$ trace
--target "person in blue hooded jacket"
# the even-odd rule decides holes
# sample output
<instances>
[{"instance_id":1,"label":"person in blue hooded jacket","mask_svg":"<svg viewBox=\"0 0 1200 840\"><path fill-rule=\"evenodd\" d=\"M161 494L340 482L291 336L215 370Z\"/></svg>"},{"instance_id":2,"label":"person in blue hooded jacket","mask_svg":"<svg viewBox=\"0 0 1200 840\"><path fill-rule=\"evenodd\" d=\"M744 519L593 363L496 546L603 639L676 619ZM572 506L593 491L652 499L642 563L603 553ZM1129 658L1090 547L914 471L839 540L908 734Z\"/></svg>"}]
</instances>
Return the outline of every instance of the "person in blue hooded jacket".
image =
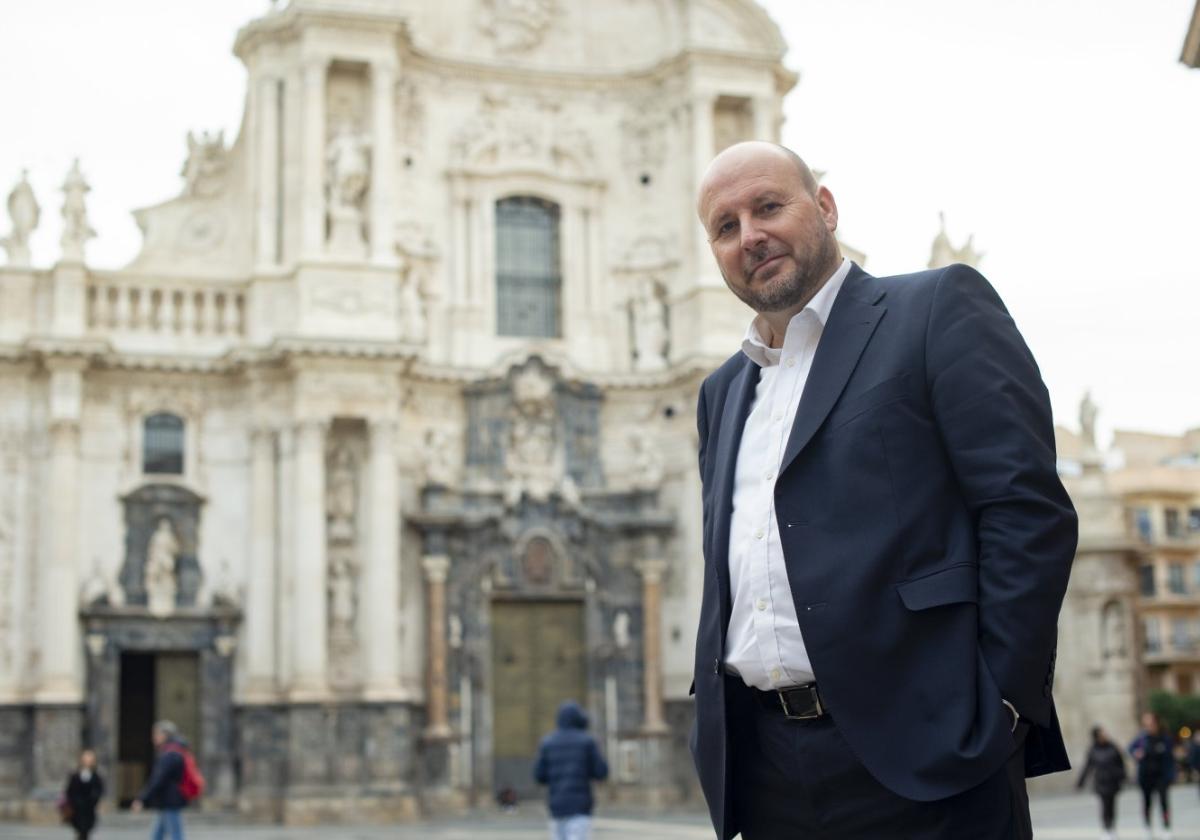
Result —
<instances>
[{"instance_id":1,"label":"person in blue hooded jacket","mask_svg":"<svg viewBox=\"0 0 1200 840\"><path fill-rule=\"evenodd\" d=\"M551 840L586 840L590 835L593 804L591 780L604 780L608 774L608 767L593 737L587 731L589 721L586 713L575 700L561 703L557 713L557 729L541 741L533 774L537 782L548 786L548 805L551 816Z\"/></svg>"}]
</instances>

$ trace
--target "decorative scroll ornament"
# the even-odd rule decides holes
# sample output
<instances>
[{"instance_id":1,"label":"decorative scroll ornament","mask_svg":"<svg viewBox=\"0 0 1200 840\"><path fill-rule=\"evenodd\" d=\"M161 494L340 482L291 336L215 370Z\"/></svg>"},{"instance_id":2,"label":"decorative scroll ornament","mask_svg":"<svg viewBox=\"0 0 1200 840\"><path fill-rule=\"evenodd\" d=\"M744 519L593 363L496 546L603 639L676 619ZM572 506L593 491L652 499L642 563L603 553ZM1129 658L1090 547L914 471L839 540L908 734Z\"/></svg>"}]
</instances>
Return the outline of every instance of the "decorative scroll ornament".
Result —
<instances>
[{"instance_id":1,"label":"decorative scroll ornament","mask_svg":"<svg viewBox=\"0 0 1200 840\"><path fill-rule=\"evenodd\" d=\"M494 40L498 53L509 53L531 49L539 45L559 10L557 0L483 0L483 30Z\"/></svg>"}]
</instances>

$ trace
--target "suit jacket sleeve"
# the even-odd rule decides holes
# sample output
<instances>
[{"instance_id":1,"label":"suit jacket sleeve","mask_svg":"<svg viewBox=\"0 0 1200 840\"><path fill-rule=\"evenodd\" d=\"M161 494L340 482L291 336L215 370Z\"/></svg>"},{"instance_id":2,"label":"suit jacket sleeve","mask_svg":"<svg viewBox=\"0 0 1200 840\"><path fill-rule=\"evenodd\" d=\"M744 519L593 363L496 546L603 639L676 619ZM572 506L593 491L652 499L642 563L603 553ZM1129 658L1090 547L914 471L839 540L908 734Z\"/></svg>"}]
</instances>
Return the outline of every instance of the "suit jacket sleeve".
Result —
<instances>
[{"instance_id":1,"label":"suit jacket sleeve","mask_svg":"<svg viewBox=\"0 0 1200 840\"><path fill-rule=\"evenodd\" d=\"M942 272L933 294L926 338L927 382L936 423L965 502L977 528L979 570L979 642L983 658L1003 697L1013 704L1020 715L1040 725L1049 726L1057 620L1077 542L1077 517L1057 474L1052 417L1047 393L1034 359L996 292L976 270L957 264Z\"/></svg>"}]
</instances>

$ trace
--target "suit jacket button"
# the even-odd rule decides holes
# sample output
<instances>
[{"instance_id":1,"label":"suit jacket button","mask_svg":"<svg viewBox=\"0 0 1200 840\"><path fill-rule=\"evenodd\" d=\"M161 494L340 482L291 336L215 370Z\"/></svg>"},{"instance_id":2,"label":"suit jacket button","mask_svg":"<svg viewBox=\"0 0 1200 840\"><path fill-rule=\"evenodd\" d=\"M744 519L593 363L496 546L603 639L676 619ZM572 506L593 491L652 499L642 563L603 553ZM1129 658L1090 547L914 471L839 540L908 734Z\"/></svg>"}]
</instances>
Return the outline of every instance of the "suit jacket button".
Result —
<instances>
[{"instance_id":1,"label":"suit jacket button","mask_svg":"<svg viewBox=\"0 0 1200 840\"><path fill-rule=\"evenodd\" d=\"M719 675L721 672L721 663L719 659L714 659L714 674Z\"/></svg>"}]
</instances>

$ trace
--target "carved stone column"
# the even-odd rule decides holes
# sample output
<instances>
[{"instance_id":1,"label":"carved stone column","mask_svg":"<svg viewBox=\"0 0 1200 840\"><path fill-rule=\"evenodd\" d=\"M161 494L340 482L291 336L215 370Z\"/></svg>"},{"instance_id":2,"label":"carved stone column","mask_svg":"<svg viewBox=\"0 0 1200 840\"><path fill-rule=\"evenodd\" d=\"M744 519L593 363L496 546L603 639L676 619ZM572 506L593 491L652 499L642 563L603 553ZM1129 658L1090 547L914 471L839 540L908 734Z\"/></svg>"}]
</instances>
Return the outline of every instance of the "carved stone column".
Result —
<instances>
[{"instance_id":1,"label":"carved stone column","mask_svg":"<svg viewBox=\"0 0 1200 840\"><path fill-rule=\"evenodd\" d=\"M271 699L276 689L275 663L276 593L276 564L275 535L276 531L275 442L273 431L265 426L251 430L251 483L249 569L246 599L246 699L251 701Z\"/></svg>"},{"instance_id":2,"label":"carved stone column","mask_svg":"<svg viewBox=\"0 0 1200 840\"><path fill-rule=\"evenodd\" d=\"M324 254L325 246L325 204L324 193L326 134L325 98L328 60L313 58L304 65L302 95L302 177L301 252L306 259Z\"/></svg>"},{"instance_id":3,"label":"carved stone column","mask_svg":"<svg viewBox=\"0 0 1200 840\"><path fill-rule=\"evenodd\" d=\"M50 441L48 495L41 527L46 549L39 562L38 607L42 653L39 685L36 698L39 703L76 703L82 699L81 673L81 633L78 615L79 595L78 563L80 551L79 492L79 421L82 405L82 371L84 362L77 360L54 361L50 376Z\"/></svg>"},{"instance_id":4,"label":"carved stone column","mask_svg":"<svg viewBox=\"0 0 1200 840\"><path fill-rule=\"evenodd\" d=\"M398 625L400 528L398 474L395 450L396 422L390 418L373 420L369 424L369 449L367 506L368 540L364 587L364 608L366 617L365 650L366 698L373 700L395 700L400 695L398 673L399 629Z\"/></svg>"},{"instance_id":5,"label":"carved stone column","mask_svg":"<svg viewBox=\"0 0 1200 840\"><path fill-rule=\"evenodd\" d=\"M392 265L396 262L394 247L394 192L396 179L395 168L395 95L396 69L389 64L376 63L371 66L372 82L372 99L373 147L370 192L370 245L372 261L377 264Z\"/></svg>"},{"instance_id":6,"label":"carved stone column","mask_svg":"<svg viewBox=\"0 0 1200 840\"><path fill-rule=\"evenodd\" d=\"M650 733L663 733L667 731L663 710L662 677L661 612L661 583L666 564L662 559L646 559L639 562L636 567L642 577L643 585L643 664L644 686L644 710L643 731Z\"/></svg>"},{"instance_id":7,"label":"carved stone column","mask_svg":"<svg viewBox=\"0 0 1200 840\"><path fill-rule=\"evenodd\" d=\"M428 679L427 702L427 725L425 734L427 738L448 738L451 734L448 711L448 684L446 618L446 584L450 563L449 557L442 555L426 555L422 561L427 587L427 598L426 605L428 621L427 636L427 657Z\"/></svg>"},{"instance_id":8,"label":"carved stone column","mask_svg":"<svg viewBox=\"0 0 1200 840\"><path fill-rule=\"evenodd\" d=\"M325 439L328 426L327 422L309 419L297 424L295 435L295 478L294 611L295 621L292 629L293 663L292 698L299 700L321 699L326 695L328 683L327 574L327 550L325 496Z\"/></svg>"}]
</instances>

